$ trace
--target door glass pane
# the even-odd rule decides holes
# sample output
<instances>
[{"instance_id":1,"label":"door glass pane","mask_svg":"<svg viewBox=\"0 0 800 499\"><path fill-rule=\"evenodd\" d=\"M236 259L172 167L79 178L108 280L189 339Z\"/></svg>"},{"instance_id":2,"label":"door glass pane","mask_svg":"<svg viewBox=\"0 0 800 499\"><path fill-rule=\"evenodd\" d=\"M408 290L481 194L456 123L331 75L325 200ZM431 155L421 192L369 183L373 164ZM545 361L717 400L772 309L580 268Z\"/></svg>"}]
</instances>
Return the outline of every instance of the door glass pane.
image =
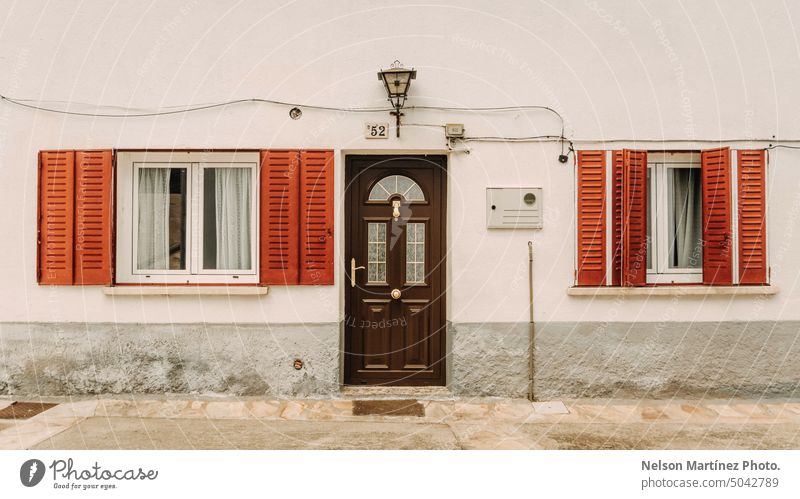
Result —
<instances>
[{"instance_id":1,"label":"door glass pane","mask_svg":"<svg viewBox=\"0 0 800 499\"><path fill-rule=\"evenodd\" d=\"M386 223L368 223L368 261L367 266L369 283L386 283Z\"/></svg>"},{"instance_id":2,"label":"door glass pane","mask_svg":"<svg viewBox=\"0 0 800 499\"><path fill-rule=\"evenodd\" d=\"M702 247L701 238L702 224L700 168L668 168L668 215L670 244L669 249L669 268L702 268Z\"/></svg>"},{"instance_id":3,"label":"door glass pane","mask_svg":"<svg viewBox=\"0 0 800 499\"><path fill-rule=\"evenodd\" d=\"M409 177L401 175L390 175L380 180L371 190L368 199L371 201L384 201L395 195L399 194L407 201L425 201L424 195L421 189L417 183Z\"/></svg>"},{"instance_id":4,"label":"door glass pane","mask_svg":"<svg viewBox=\"0 0 800 499\"><path fill-rule=\"evenodd\" d=\"M186 168L139 168L137 178L137 199L138 205L136 261L138 270L186 270L186 223L187 201L186 196L187 174Z\"/></svg>"},{"instance_id":5,"label":"door glass pane","mask_svg":"<svg viewBox=\"0 0 800 499\"><path fill-rule=\"evenodd\" d=\"M251 222L252 168L203 168L203 201L202 205L203 227L203 268L210 270L252 270L251 239Z\"/></svg>"},{"instance_id":6,"label":"door glass pane","mask_svg":"<svg viewBox=\"0 0 800 499\"><path fill-rule=\"evenodd\" d=\"M425 283L425 223L408 223L406 227L406 283Z\"/></svg>"}]
</instances>

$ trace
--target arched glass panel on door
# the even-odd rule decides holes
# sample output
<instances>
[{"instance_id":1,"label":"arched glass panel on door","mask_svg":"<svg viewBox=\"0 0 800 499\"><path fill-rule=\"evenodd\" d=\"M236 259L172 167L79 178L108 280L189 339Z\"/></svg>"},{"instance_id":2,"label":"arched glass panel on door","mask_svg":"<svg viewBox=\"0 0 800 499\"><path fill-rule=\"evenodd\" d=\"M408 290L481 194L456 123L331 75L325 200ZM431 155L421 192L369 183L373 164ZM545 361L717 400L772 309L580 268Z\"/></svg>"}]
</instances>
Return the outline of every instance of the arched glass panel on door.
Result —
<instances>
[{"instance_id":1,"label":"arched glass panel on door","mask_svg":"<svg viewBox=\"0 0 800 499\"><path fill-rule=\"evenodd\" d=\"M425 202L425 197L422 190L416 182L406 176L400 175L390 175L385 177L375 184L369 194L368 201L387 201L394 195L401 195L406 201L413 202Z\"/></svg>"}]
</instances>

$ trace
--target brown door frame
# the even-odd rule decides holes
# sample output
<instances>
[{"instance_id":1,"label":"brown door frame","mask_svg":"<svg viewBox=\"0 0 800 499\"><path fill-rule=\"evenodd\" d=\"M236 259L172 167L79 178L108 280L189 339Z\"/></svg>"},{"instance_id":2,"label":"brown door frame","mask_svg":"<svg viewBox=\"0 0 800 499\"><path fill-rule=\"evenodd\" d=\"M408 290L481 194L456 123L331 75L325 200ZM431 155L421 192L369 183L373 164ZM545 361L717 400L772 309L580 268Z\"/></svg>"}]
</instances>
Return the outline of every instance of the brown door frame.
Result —
<instances>
[{"instance_id":1,"label":"brown door frame","mask_svg":"<svg viewBox=\"0 0 800 499\"><path fill-rule=\"evenodd\" d=\"M436 299L435 306L439 308L442 323L439 338L439 347L441 354L439 376L436 380L407 378L398 383L382 383L387 385L409 386L422 385L445 386L447 381L447 291L447 191L448 177L447 173L448 157L444 154L388 154L346 154L345 159L345 193L343 218L344 222L344 262L342 276L342 282L345 288L344 297L345 320L344 329L344 368L343 385L349 385L352 378L351 365L347 357L351 341L347 318L353 316L355 293L350 284L350 259L353 252L352 242L353 238L352 215L359 210L360 200L350 187L361 165L353 164L365 162L381 162L392 159L423 160L408 168L439 168L441 172L440 192L431 193L440 198L439 209L441 220L440 240L441 260L438 264L441 273L440 284L441 292Z\"/></svg>"}]
</instances>

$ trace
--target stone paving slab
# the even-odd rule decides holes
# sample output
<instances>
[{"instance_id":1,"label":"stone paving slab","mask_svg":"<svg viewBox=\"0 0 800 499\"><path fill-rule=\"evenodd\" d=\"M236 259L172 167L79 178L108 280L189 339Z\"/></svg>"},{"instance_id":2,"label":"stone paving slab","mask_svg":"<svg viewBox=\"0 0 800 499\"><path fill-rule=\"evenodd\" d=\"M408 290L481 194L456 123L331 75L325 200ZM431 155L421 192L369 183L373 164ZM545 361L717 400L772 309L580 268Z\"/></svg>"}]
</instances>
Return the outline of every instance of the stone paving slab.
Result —
<instances>
[{"instance_id":1,"label":"stone paving slab","mask_svg":"<svg viewBox=\"0 0 800 499\"><path fill-rule=\"evenodd\" d=\"M655 421L704 423L748 421L753 422L800 422L800 403L760 403L736 401L708 401L704 402L682 401L615 401L591 400L539 403L535 406L528 401L511 399L489 400L419 400L425 408L425 419L443 421L481 419L493 419L519 421L556 420L563 422L648 422ZM353 400L223 400L219 401L175 400L131 400L112 399L98 401L97 415L112 417L212 418L225 419L273 419L306 420L379 421L388 416L354 416L352 412ZM536 410L547 406L553 410ZM417 417L408 417L407 421L415 421Z\"/></svg>"},{"instance_id":2,"label":"stone paving slab","mask_svg":"<svg viewBox=\"0 0 800 499\"><path fill-rule=\"evenodd\" d=\"M655 450L666 449L678 450L685 449L717 449L740 450L767 449L800 449L800 427L795 424L777 424L759 425L744 423L703 424L649 423L617 424L577 424L570 423L555 425L538 425L532 424L522 425L518 431L521 435L516 438L520 441L532 443L530 448L558 449L639 450L651 449Z\"/></svg>"},{"instance_id":3,"label":"stone paving slab","mask_svg":"<svg viewBox=\"0 0 800 499\"><path fill-rule=\"evenodd\" d=\"M570 449L800 449L800 432L795 424L752 425L743 423L737 424L696 425L651 423L620 424L602 423L537 423L457 422L448 424L432 423L326 421L176 419L156 418L111 418L92 417L83 420L66 430L51 436L32 447L36 449L273 449L481 449L489 450Z\"/></svg>"},{"instance_id":4,"label":"stone paving slab","mask_svg":"<svg viewBox=\"0 0 800 499\"><path fill-rule=\"evenodd\" d=\"M277 449L459 449L458 441L447 425L379 422L283 421L245 419L238 420L140 418L109 418L93 417L82 421L75 426L36 445L36 449Z\"/></svg>"},{"instance_id":5,"label":"stone paving slab","mask_svg":"<svg viewBox=\"0 0 800 499\"><path fill-rule=\"evenodd\" d=\"M550 415L555 414L568 414L569 412L565 405L562 401L548 401L544 402L532 402L533 408L535 413L540 414Z\"/></svg>"}]
</instances>

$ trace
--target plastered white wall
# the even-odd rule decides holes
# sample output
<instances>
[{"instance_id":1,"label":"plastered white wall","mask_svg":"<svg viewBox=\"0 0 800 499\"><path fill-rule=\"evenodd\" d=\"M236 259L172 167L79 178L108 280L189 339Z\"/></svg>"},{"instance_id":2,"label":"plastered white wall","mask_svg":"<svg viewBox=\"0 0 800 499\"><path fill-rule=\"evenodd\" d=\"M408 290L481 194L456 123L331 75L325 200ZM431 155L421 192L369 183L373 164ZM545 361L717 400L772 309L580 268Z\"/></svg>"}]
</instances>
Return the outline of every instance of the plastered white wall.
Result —
<instances>
[{"instance_id":1,"label":"plastered white wall","mask_svg":"<svg viewBox=\"0 0 800 499\"><path fill-rule=\"evenodd\" d=\"M440 1L425 2L223 2L193 0L151 3L90 1L2 2L0 21L0 92L7 96L52 101L44 105L91 113L93 103L143 109L256 97L334 106L383 106L386 96L374 73L397 59L418 70L408 104L454 106L548 105L566 118L566 132L580 148L639 147L693 149L716 146L715 139L742 139L732 147L765 147L771 138L800 139L799 115L800 47L794 26L800 23L800 4L775 0L683 3L573 0L564 2ZM94 287L39 287L35 281L36 229L36 151L57 148L231 148L320 147L337 149L337 185L342 185L343 150L441 151L445 145L442 129L411 124L465 123L468 136L560 134L561 123L554 115L542 111L483 113L407 110L401 137L377 142L362 139L364 121L389 121L388 113L352 114L304 109L302 120L289 120L286 108L254 103L154 118L108 119L37 112L4 102L0 104L0 249L0 321L234 322L323 322L341 319L343 273L337 269L335 287L272 287L267 297L144 298L108 297ZM773 298L629 298L625 300L568 297L565 291L572 283L574 263L574 166L557 162L560 144L468 143L449 156L448 319L459 322L527 321L527 240L535 241L536 318L549 321L604 321L777 320L800 319L800 165L800 151L781 149L770 151L769 236L772 281L781 291ZM543 186L546 227L540 231L488 231L485 227L484 189L488 186ZM336 197L337 266L346 259L342 252L342 191Z\"/></svg>"}]
</instances>

